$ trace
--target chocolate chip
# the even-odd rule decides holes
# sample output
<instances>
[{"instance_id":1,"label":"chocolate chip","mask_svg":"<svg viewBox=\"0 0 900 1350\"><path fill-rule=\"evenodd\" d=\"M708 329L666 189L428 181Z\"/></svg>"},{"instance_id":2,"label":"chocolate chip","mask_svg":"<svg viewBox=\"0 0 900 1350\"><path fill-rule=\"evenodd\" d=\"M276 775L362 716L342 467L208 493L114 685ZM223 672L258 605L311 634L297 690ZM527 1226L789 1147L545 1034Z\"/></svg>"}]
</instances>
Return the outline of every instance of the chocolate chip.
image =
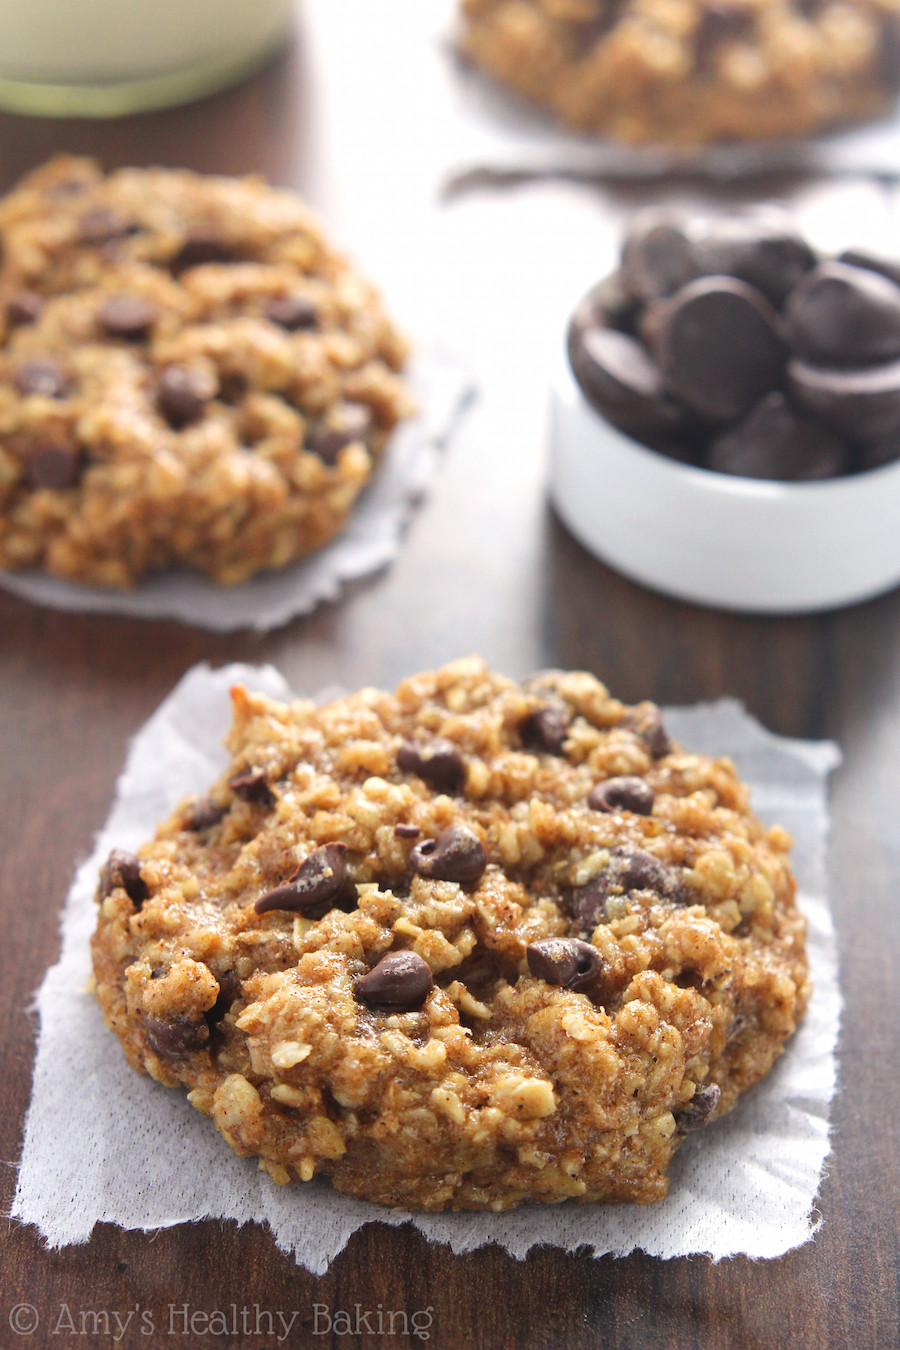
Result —
<instances>
[{"instance_id":1,"label":"chocolate chip","mask_svg":"<svg viewBox=\"0 0 900 1350\"><path fill-rule=\"evenodd\" d=\"M822 263L806 276L789 297L785 309L788 338L796 355L816 365L861 367L900 357L900 286L875 272L837 262Z\"/></svg>"},{"instance_id":2,"label":"chocolate chip","mask_svg":"<svg viewBox=\"0 0 900 1350\"><path fill-rule=\"evenodd\" d=\"M636 776L620 776L608 779L596 785L589 794L587 800L588 806L592 809L610 813L623 810L643 815L651 815L656 795L646 780Z\"/></svg>"},{"instance_id":3,"label":"chocolate chip","mask_svg":"<svg viewBox=\"0 0 900 1350\"><path fill-rule=\"evenodd\" d=\"M421 833L420 827L412 823L404 822L397 822L394 827L394 835L398 838L414 839L419 837Z\"/></svg>"},{"instance_id":4,"label":"chocolate chip","mask_svg":"<svg viewBox=\"0 0 900 1350\"><path fill-rule=\"evenodd\" d=\"M701 1129L708 1123L710 1117L718 1106L721 1098L721 1090L716 1083L698 1085L689 1104L682 1109L673 1112L679 1134L684 1134Z\"/></svg>"},{"instance_id":5,"label":"chocolate chip","mask_svg":"<svg viewBox=\"0 0 900 1350\"><path fill-rule=\"evenodd\" d=\"M837 262L871 271L885 277L889 280L900 286L900 261L884 257L866 250L848 249L838 255Z\"/></svg>"},{"instance_id":6,"label":"chocolate chip","mask_svg":"<svg viewBox=\"0 0 900 1350\"><path fill-rule=\"evenodd\" d=\"M152 1017L146 1017L144 1026L147 1040L152 1050L162 1058L179 1058L202 1048L209 1039L209 1028L204 1020L196 1021L186 1017L180 1017L172 1021L167 1021Z\"/></svg>"},{"instance_id":7,"label":"chocolate chip","mask_svg":"<svg viewBox=\"0 0 900 1350\"><path fill-rule=\"evenodd\" d=\"M84 469L84 456L79 450L65 445L45 444L40 443L29 451L24 466L24 475L27 485L34 489L64 490L78 485Z\"/></svg>"},{"instance_id":8,"label":"chocolate chip","mask_svg":"<svg viewBox=\"0 0 900 1350\"><path fill-rule=\"evenodd\" d=\"M197 228L191 232L171 261L170 268L176 275L191 268L211 263L227 263L235 261L237 256L234 247L226 241L219 232L211 228Z\"/></svg>"},{"instance_id":9,"label":"chocolate chip","mask_svg":"<svg viewBox=\"0 0 900 1350\"><path fill-rule=\"evenodd\" d=\"M98 321L100 325L109 336L130 341L140 341L147 337L157 317L157 309L153 304L139 296L121 293L112 295L102 304L98 312Z\"/></svg>"},{"instance_id":10,"label":"chocolate chip","mask_svg":"<svg viewBox=\"0 0 900 1350\"><path fill-rule=\"evenodd\" d=\"M787 481L812 481L836 476L845 469L848 459L846 446L840 438L807 418L797 414L779 390L768 395L737 425L712 442L708 452L708 467L716 471L750 478Z\"/></svg>"},{"instance_id":11,"label":"chocolate chip","mask_svg":"<svg viewBox=\"0 0 900 1350\"><path fill-rule=\"evenodd\" d=\"M273 297L266 302L263 312L266 319L284 329L291 332L315 327L318 320L316 305L307 297L300 295L290 295L279 297Z\"/></svg>"},{"instance_id":12,"label":"chocolate chip","mask_svg":"<svg viewBox=\"0 0 900 1350\"><path fill-rule=\"evenodd\" d=\"M60 400L67 397L69 390L68 382L59 364L50 358L39 358L28 361L17 369L14 376L14 384L19 393L25 396L34 394L49 398Z\"/></svg>"},{"instance_id":13,"label":"chocolate chip","mask_svg":"<svg viewBox=\"0 0 900 1350\"><path fill-rule=\"evenodd\" d=\"M624 845L610 852L608 865L584 885L575 889L570 896L570 907L577 929L587 936L606 918L606 901L613 892L625 894L635 890L649 890L673 904L683 904L685 899L683 888L677 873L667 864L648 852L630 845Z\"/></svg>"},{"instance_id":14,"label":"chocolate chip","mask_svg":"<svg viewBox=\"0 0 900 1350\"><path fill-rule=\"evenodd\" d=\"M243 400L247 393L249 386L247 378L237 373L227 373L219 375L218 399L228 405L237 405Z\"/></svg>"},{"instance_id":15,"label":"chocolate chip","mask_svg":"<svg viewBox=\"0 0 900 1350\"><path fill-rule=\"evenodd\" d=\"M100 208L90 209L80 217L78 224L78 234L81 242L91 245L100 245L114 239L126 237L140 231L140 226L134 220L113 208Z\"/></svg>"},{"instance_id":16,"label":"chocolate chip","mask_svg":"<svg viewBox=\"0 0 900 1350\"><path fill-rule=\"evenodd\" d=\"M209 798L201 798L194 802L191 807L188 828L195 832L203 832L212 828L219 823L227 813L227 807L219 804Z\"/></svg>"},{"instance_id":17,"label":"chocolate chip","mask_svg":"<svg viewBox=\"0 0 900 1350\"><path fill-rule=\"evenodd\" d=\"M354 995L359 1001L400 1010L408 1010L422 1006L433 988L433 977L427 962L415 952L409 951L389 952L364 976L355 984Z\"/></svg>"},{"instance_id":18,"label":"chocolate chip","mask_svg":"<svg viewBox=\"0 0 900 1350\"><path fill-rule=\"evenodd\" d=\"M342 449L354 442L364 442L372 427L372 413L368 407L360 404L345 403L338 406L328 424L322 423L312 428L303 444L305 449L315 454L329 467L335 464Z\"/></svg>"},{"instance_id":19,"label":"chocolate chip","mask_svg":"<svg viewBox=\"0 0 900 1350\"><path fill-rule=\"evenodd\" d=\"M742 281L759 291L776 309L780 309L790 292L817 263L816 253L797 231L786 213L770 205L703 221L692 233L693 252L700 273L704 275L727 275Z\"/></svg>"},{"instance_id":20,"label":"chocolate chip","mask_svg":"<svg viewBox=\"0 0 900 1350\"><path fill-rule=\"evenodd\" d=\"M176 364L172 364L165 367L160 374L157 387L157 406L161 414L174 429L179 429L199 418L206 407L212 391L204 374Z\"/></svg>"},{"instance_id":21,"label":"chocolate chip","mask_svg":"<svg viewBox=\"0 0 900 1350\"><path fill-rule=\"evenodd\" d=\"M118 886L123 889L138 910L149 896L149 889L141 875L139 858L127 851L114 849L110 854L100 873L99 899L102 903Z\"/></svg>"},{"instance_id":22,"label":"chocolate chip","mask_svg":"<svg viewBox=\"0 0 900 1350\"><path fill-rule=\"evenodd\" d=\"M687 285L669 301L659 326L658 355L665 383L670 392L700 416L729 423L744 415L763 395L782 383L786 355L777 317L762 294L738 280L717 276L702 278Z\"/></svg>"},{"instance_id":23,"label":"chocolate chip","mask_svg":"<svg viewBox=\"0 0 900 1350\"><path fill-rule=\"evenodd\" d=\"M525 748L562 757L564 744L567 739L571 715L567 705L559 704L547 704L530 714L520 726L520 735Z\"/></svg>"},{"instance_id":24,"label":"chocolate chip","mask_svg":"<svg viewBox=\"0 0 900 1350\"><path fill-rule=\"evenodd\" d=\"M848 436L865 440L879 440L900 432L900 361L856 370L838 370L819 367L795 359L788 365L788 385L792 400L815 417Z\"/></svg>"},{"instance_id":25,"label":"chocolate chip","mask_svg":"<svg viewBox=\"0 0 900 1350\"><path fill-rule=\"evenodd\" d=\"M19 291L7 302L6 309L7 324L10 329L34 324L40 317L43 311L45 302L42 296L32 291Z\"/></svg>"},{"instance_id":26,"label":"chocolate chip","mask_svg":"<svg viewBox=\"0 0 900 1350\"><path fill-rule=\"evenodd\" d=\"M342 843L329 843L315 850L287 882L263 894L255 903L256 913L262 914L272 910L299 912L308 917L320 917L335 905L339 899L348 899L347 892L353 884L348 882L345 858L346 846ZM357 893L352 887L354 899Z\"/></svg>"},{"instance_id":27,"label":"chocolate chip","mask_svg":"<svg viewBox=\"0 0 900 1350\"><path fill-rule=\"evenodd\" d=\"M900 458L900 432L884 438L861 444L858 450L859 468L865 471L882 467L895 462Z\"/></svg>"},{"instance_id":28,"label":"chocolate chip","mask_svg":"<svg viewBox=\"0 0 900 1350\"><path fill-rule=\"evenodd\" d=\"M653 758L661 758L672 752L673 744L664 726L659 708L655 704L648 701L632 708L621 725L637 734L646 746L648 751Z\"/></svg>"},{"instance_id":29,"label":"chocolate chip","mask_svg":"<svg viewBox=\"0 0 900 1350\"><path fill-rule=\"evenodd\" d=\"M651 208L635 217L630 228L622 250L622 278L627 291L643 304L671 295L699 275L689 239L679 217Z\"/></svg>"},{"instance_id":30,"label":"chocolate chip","mask_svg":"<svg viewBox=\"0 0 900 1350\"><path fill-rule=\"evenodd\" d=\"M548 938L530 944L526 949L526 958L531 974L549 984L577 991L583 990L595 983L600 972L602 964L599 954L592 944L579 939L561 938Z\"/></svg>"},{"instance_id":31,"label":"chocolate chip","mask_svg":"<svg viewBox=\"0 0 900 1350\"><path fill-rule=\"evenodd\" d=\"M486 852L477 834L467 826L451 825L439 833L436 839L425 840L410 851L409 860L414 871L427 878L463 883L477 882L485 871L487 864Z\"/></svg>"},{"instance_id":32,"label":"chocolate chip","mask_svg":"<svg viewBox=\"0 0 900 1350\"><path fill-rule=\"evenodd\" d=\"M454 795L460 793L465 782L466 772L462 756L454 743L441 737L431 741L419 744L410 741L402 744L397 753L397 765L402 772L414 774L423 779L434 791Z\"/></svg>"},{"instance_id":33,"label":"chocolate chip","mask_svg":"<svg viewBox=\"0 0 900 1350\"><path fill-rule=\"evenodd\" d=\"M216 972L216 978L219 985L219 990L214 1005L204 1015L204 1019L207 1025L211 1029L219 1025L231 1008L241 995L241 980L233 969L228 969L222 972Z\"/></svg>"},{"instance_id":34,"label":"chocolate chip","mask_svg":"<svg viewBox=\"0 0 900 1350\"><path fill-rule=\"evenodd\" d=\"M276 804L276 798L263 772L256 770L251 770L238 775L229 780L229 786L238 798L246 802L271 808Z\"/></svg>"},{"instance_id":35,"label":"chocolate chip","mask_svg":"<svg viewBox=\"0 0 900 1350\"><path fill-rule=\"evenodd\" d=\"M634 338L610 328L592 327L579 332L570 328L569 357L572 371L584 393L599 412L619 428L642 439L676 434L685 422L684 414L667 395L660 370L643 346Z\"/></svg>"},{"instance_id":36,"label":"chocolate chip","mask_svg":"<svg viewBox=\"0 0 900 1350\"><path fill-rule=\"evenodd\" d=\"M628 333L633 332L635 318L639 310L638 303L626 288L620 271L616 271L596 284L581 300L572 315L571 329L574 334L582 334L591 328L605 327Z\"/></svg>"},{"instance_id":37,"label":"chocolate chip","mask_svg":"<svg viewBox=\"0 0 900 1350\"><path fill-rule=\"evenodd\" d=\"M695 32L695 60L699 70L704 71L708 68L711 56L723 43L736 41L747 37L755 27L754 14L743 5L711 2L706 1L701 9L700 21Z\"/></svg>"}]
</instances>

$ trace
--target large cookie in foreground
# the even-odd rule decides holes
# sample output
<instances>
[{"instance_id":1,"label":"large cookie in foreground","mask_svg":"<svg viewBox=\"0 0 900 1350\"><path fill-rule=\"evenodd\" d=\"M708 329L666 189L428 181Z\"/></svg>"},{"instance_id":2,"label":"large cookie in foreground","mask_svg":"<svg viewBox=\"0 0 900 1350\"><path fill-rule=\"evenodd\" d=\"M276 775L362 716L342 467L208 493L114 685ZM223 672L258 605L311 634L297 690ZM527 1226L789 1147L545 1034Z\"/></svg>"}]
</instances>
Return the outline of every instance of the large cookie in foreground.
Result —
<instances>
[{"instance_id":1,"label":"large cookie in foreground","mask_svg":"<svg viewBox=\"0 0 900 1350\"><path fill-rule=\"evenodd\" d=\"M462 0L462 51L502 82L579 131L606 134L623 141L685 144L807 136L826 127L883 116L900 87L900 0L620 0Z\"/></svg>"},{"instance_id":2,"label":"large cookie in foreground","mask_svg":"<svg viewBox=\"0 0 900 1350\"><path fill-rule=\"evenodd\" d=\"M97 996L133 1067L170 1086L182 1085L240 1155L251 1155L280 1184L328 1172L337 1188L387 1205L414 1208L507 1208L524 1199L652 1202L667 1194L667 1164L684 1136L733 1107L740 1093L767 1073L802 1015L809 995L802 917L796 908L784 830L760 825L730 762L687 753L671 743L653 704L626 707L586 673L546 672L518 686L471 658L404 681L393 695L369 689L319 708L306 701L285 706L236 688L231 768L204 798L185 801L137 856L114 851L102 872L93 949Z\"/></svg>"},{"instance_id":3,"label":"large cookie in foreground","mask_svg":"<svg viewBox=\"0 0 900 1350\"><path fill-rule=\"evenodd\" d=\"M392 428L412 407L398 373L406 346L385 315L375 292L325 240L316 219L297 196L250 178L202 177L182 170L124 169L106 176L89 160L59 158L30 174L0 205L0 567L40 568L74 581L128 587L147 572L175 565L197 568L222 585L240 582L261 570L280 567L325 545L340 529L376 465Z\"/></svg>"}]
</instances>

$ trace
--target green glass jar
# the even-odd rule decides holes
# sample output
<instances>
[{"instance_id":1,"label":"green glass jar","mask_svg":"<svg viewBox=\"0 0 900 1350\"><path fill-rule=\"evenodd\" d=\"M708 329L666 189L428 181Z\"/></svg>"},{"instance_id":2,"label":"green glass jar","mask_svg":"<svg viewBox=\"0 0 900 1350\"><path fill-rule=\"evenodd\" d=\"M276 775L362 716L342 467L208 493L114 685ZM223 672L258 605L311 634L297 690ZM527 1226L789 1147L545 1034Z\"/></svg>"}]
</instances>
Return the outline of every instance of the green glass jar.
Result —
<instances>
[{"instance_id":1,"label":"green glass jar","mask_svg":"<svg viewBox=\"0 0 900 1350\"><path fill-rule=\"evenodd\" d=\"M24 114L52 116L111 117L190 102L239 81L264 63L288 37L293 9L292 0L0 0L0 108Z\"/></svg>"}]
</instances>

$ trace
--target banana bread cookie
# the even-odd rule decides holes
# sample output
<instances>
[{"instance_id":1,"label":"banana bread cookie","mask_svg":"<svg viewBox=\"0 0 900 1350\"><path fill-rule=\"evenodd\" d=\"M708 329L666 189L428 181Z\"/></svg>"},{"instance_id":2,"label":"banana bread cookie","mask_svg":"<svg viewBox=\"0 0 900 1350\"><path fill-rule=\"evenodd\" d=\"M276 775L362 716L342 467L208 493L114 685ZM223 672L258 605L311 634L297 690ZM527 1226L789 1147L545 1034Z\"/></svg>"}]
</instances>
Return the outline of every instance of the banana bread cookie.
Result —
<instances>
[{"instance_id":1,"label":"banana bread cookie","mask_svg":"<svg viewBox=\"0 0 900 1350\"><path fill-rule=\"evenodd\" d=\"M239 1155L253 1155L279 1184L327 1172L338 1189L387 1205L421 1209L510 1207L525 1199L652 1202L667 1194L667 1165L684 1136L733 1108L740 1093L767 1073L803 1014L809 993L802 917L796 908L785 831L760 825L731 763L688 753L672 743L654 704L624 706L588 673L544 672L519 685L469 658L407 680L391 695L370 688L326 705L276 703L236 687L229 772L204 796L185 801L136 856L116 849L101 873L93 950L97 996L133 1067L172 1087L182 1086Z\"/></svg>"},{"instance_id":2,"label":"banana bread cookie","mask_svg":"<svg viewBox=\"0 0 900 1350\"><path fill-rule=\"evenodd\" d=\"M874 118L886 112L900 85L900 0L463 0L462 49L476 62L525 97L550 109L561 121L579 130L608 134L623 141L695 144L716 141L803 137L829 126Z\"/></svg>"},{"instance_id":3,"label":"banana bread cookie","mask_svg":"<svg viewBox=\"0 0 900 1350\"><path fill-rule=\"evenodd\" d=\"M412 407L399 376L406 350L373 290L325 240L314 217L296 195L248 178L205 177L177 169L122 169L105 177L93 161L62 157L29 174L0 204L0 567L43 569L74 581L129 587L146 572L174 565L197 568L221 584L239 583L261 569L277 568L320 547L340 529L384 448L389 432Z\"/></svg>"}]
</instances>

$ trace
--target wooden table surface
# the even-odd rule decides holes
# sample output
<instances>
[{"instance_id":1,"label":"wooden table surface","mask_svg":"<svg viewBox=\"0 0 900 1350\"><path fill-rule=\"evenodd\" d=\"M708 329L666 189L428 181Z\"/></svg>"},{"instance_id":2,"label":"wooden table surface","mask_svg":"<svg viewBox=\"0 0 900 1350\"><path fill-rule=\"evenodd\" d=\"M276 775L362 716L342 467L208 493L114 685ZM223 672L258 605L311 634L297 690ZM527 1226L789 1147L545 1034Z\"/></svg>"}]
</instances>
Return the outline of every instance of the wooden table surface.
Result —
<instances>
[{"instance_id":1,"label":"wooden table surface","mask_svg":"<svg viewBox=\"0 0 900 1350\"><path fill-rule=\"evenodd\" d=\"M29 1093L35 1028L28 1002L58 950L58 914L73 872L105 818L129 737L195 661L272 661L303 692L329 682L391 684L406 674L474 649L513 676L546 665L590 668L624 699L682 703L733 694L775 732L838 740L845 760L834 780L831 884L846 1002L832 1153L819 1201L823 1223L813 1242L774 1261L589 1257L540 1248L521 1264L494 1247L456 1258L409 1229L372 1224L357 1233L323 1278L314 1278L278 1251L264 1228L205 1222L146 1235L101 1224L87 1246L48 1253L33 1230L11 1223L3 1233L0 1347L29 1343L6 1328L13 1304L31 1303L43 1321L31 1344L64 1345L70 1332L60 1309L151 1310L158 1334L142 1337L136 1320L119 1345L274 1346L251 1325L236 1335L164 1336L167 1305L300 1311L288 1345L405 1347L430 1343L410 1335L330 1336L315 1309L432 1311L429 1340L435 1347L784 1348L799 1350L891 1350L898 1341L900 1139L900 592L833 615L775 619L726 615L663 599L616 576L574 543L544 504L544 437L529 408L514 410L523 381L512 346L486 372L481 400L453 444L429 499L415 517L395 565L315 614L268 635L219 636L169 623L70 615L31 606L0 592L0 889L3 907L0 1156L16 1159ZM168 162L216 172L257 170L316 195L322 171L304 152L304 51L299 47L243 87L196 107L104 125L0 118L0 188L56 150L95 152L108 164ZM538 231L538 197L446 207L461 234L480 231L492 212L521 210ZM612 216L653 195L649 190L601 194ZM0 1203L8 1207L15 1186L12 1166L2 1169ZM503 266L500 257L471 283L482 293ZM77 1344L113 1345L103 1335Z\"/></svg>"}]
</instances>

